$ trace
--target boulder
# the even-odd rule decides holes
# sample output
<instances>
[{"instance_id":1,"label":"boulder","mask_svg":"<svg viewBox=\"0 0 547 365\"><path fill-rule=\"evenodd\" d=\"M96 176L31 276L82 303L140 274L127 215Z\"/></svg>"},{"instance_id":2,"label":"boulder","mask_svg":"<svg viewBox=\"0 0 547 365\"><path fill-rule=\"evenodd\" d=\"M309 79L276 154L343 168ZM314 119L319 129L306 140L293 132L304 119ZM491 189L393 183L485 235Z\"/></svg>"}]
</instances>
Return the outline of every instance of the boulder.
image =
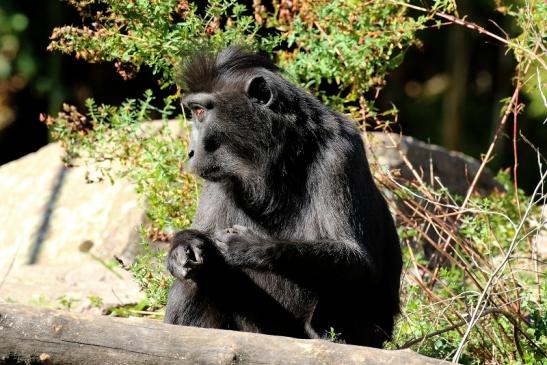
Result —
<instances>
[{"instance_id":1,"label":"boulder","mask_svg":"<svg viewBox=\"0 0 547 365\"><path fill-rule=\"evenodd\" d=\"M129 273L119 268L108 268L114 256L130 257L138 240L138 229L145 217L145 213L132 186L127 181L117 180L113 185L108 181L90 184L86 183L86 167L67 169L60 160L64 152L58 143L52 143L33 153L0 167L0 190L3 194L0 209L0 299L5 301L55 303L62 294L84 307L86 299L91 295L101 297L105 305L118 305L136 302L142 298L137 285Z\"/></svg>"},{"instance_id":2,"label":"boulder","mask_svg":"<svg viewBox=\"0 0 547 365\"><path fill-rule=\"evenodd\" d=\"M426 143L411 137L392 133L370 132L363 136L366 142L367 155L372 167L393 171L397 170L399 174L398 179L403 182L415 180L415 176L403 159L402 154L408 160L415 171L424 182L436 188L441 188L436 178L452 193L465 196L470 185L481 164L479 161L460 152L448 150L440 146ZM479 179L475 191L484 196L490 194L495 190L504 191L503 187L495 178L490 169L485 169Z\"/></svg>"}]
</instances>

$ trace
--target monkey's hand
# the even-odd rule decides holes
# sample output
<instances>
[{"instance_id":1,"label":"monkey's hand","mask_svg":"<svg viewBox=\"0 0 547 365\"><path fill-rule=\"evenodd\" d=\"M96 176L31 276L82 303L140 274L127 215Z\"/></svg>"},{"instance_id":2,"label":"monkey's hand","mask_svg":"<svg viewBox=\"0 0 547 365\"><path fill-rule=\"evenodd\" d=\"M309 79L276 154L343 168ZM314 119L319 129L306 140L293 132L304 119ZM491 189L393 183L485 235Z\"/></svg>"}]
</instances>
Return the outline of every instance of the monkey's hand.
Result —
<instances>
[{"instance_id":1,"label":"monkey's hand","mask_svg":"<svg viewBox=\"0 0 547 365\"><path fill-rule=\"evenodd\" d=\"M188 279L194 279L198 273L206 270L206 268L219 258L220 254L212 241L206 234L196 230L189 229L176 233L172 241L170 250L167 259L167 269L173 276L181 280Z\"/></svg>"},{"instance_id":2,"label":"monkey's hand","mask_svg":"<svg viewBox=\"0 0 547 365\"><path fill-rule=\"evenodd\" d=\"M239 243L240 244L248 238L255 237L254 233L247 227L238 225L234 225L234 226L217 232L215 233L214 240L216 245L222 253L226 253L229 249L231 245L232 246Z\"/></svg>"},{"instance_id":3,"label":"monkey's hand","mask_svg":"<svg viewBox=\"0 0 547 365\"><path fill-rule=\"evenodd\" d=\"M218 232L217 231L214 237L214 242L227 263L232 266L243 266L250 261L255 261L258 252L261 240L252 230L246 227L238 225L234 225L234 226Z\"/></svg>"}]
</instances>

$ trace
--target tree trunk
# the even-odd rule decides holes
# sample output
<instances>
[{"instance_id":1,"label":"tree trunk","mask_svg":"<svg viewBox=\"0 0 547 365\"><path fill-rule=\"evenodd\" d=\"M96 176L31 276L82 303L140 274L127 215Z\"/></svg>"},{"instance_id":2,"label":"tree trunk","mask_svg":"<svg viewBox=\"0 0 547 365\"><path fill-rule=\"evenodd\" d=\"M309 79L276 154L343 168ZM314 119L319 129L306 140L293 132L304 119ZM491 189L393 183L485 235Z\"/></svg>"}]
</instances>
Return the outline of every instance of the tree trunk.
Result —
<instances>
[{"instance_id":1,"label":"tree trunk","mask_svg":"<svg viewBox=\"0 0 547 365\"><path fill-rule=\"evenodd\" d=\"M298 364L394 364L441 364L445 362L425 357L408 350L392 351L338 344L322 340L306 340L239 332L168 325L154 320L116 318L104 316L92 316L12 304L0 304L0 364L141 364Z\"/></svg>"}]
</instances>

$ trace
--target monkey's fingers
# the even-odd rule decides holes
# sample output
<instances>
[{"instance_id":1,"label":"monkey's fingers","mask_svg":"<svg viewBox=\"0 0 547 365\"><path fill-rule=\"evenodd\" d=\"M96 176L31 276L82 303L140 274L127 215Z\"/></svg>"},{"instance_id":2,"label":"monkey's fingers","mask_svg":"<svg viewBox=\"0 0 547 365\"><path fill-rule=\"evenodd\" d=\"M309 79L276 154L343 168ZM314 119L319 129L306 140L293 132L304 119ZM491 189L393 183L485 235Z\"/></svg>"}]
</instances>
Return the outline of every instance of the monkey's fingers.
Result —
<instances>
[{"instance_id":1,"label":"monkey's fingers","mask_svg":"<svg viewBox=\"0 0 547 365\"><path fill-rule=\"evenodd\" d=\"M203 264L203 262L187 261L184 265L183 267L187 270L190 271L194 269L200 268Z\"/></svg>"},{"instance_id":2,"label":"monkey's fingers","mask_svg":"<svg viewBox=\"0 0 547 365\"><path fill-rule=\"evenodd\" d=\"M187 279L190 273L193 269L189 267L187 267L187 262L186 262L182 264L173 262L169 262L171 263L168 263L168 269L171 274L175 277L181 280Z\"/></svg>"},{"instance_id":3,"label":"monkey's fingers","mask_svg":"<svg viewBox=\"0 0 547 365\"><path fill-rule=\"evenodd\" d=\"M215 233L214 240L213 240L215 244L220 251L224 253L228 251L229 247L229 244L231 237L235 234L231 232L232 228L229 228Z\"/></svg>"},{"instance_id":4,"label":"monkey's fingers","mask_svg":"<svg viewBox=\"0 0 547 365\"><path fill-rule=\"evenodd\" d=\"M214 242L216 246L219 250L220 252L224 253L228 251L229 247L227 243L221 240L219 240L215 239Z\"/></svg>"},{"instance_id":5,"label":"monkey's fingers","mask_svg":"<svg viewBox=\"0 0 547 365\"><path fill-rule=\"evenodd\" d=\"M191 245L188 249L188 253L186 266L190 265L189 267L195 268L196 267L203 264L204 263L203 252L201 246L195 245Z\"/></svg>"}]
</instances>

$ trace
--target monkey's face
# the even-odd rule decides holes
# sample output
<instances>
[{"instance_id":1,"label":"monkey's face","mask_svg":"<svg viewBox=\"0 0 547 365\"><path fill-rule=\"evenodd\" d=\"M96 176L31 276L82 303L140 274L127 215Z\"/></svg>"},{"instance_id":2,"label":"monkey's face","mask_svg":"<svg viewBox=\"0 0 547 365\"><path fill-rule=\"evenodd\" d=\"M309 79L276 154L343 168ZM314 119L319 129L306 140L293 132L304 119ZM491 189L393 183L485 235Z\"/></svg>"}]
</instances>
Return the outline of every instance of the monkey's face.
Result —
<instances>
[{"instance_id":1,"label":"monkey's face","mask_svg":"<svg viewBox=\"0 0 547 365\"><path fill-rule=\"evenodd\" d=\"M274 94L263 76L255 75L246 80L239 78L237 82L226 82L211 92L194 93L187 96L183 101L183 106L192 113L192 129L187 166L189 171L207 180L218 181L233 178L245 180L257 177L274 155L277 143L278 126L274 127L272 116L276 114L270 109L274 99Z\"/></svg>"}]
</instances>

